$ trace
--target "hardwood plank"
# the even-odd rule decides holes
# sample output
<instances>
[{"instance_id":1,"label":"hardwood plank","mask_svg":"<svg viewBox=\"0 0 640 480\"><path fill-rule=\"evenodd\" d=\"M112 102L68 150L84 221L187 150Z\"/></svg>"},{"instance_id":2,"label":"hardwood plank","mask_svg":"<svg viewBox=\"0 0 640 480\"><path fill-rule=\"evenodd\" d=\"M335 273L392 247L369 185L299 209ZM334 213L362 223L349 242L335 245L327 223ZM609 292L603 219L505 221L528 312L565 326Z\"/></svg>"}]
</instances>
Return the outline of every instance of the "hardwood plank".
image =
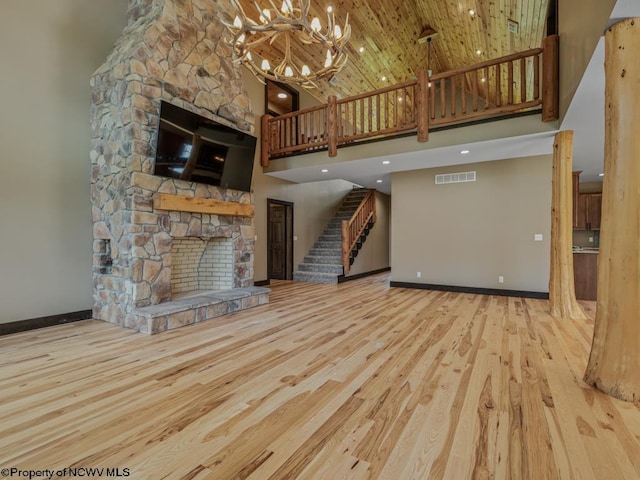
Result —
<instances>
[{"instance_id":1,"label":"hardwood plank","mask_svg":"<svg viewBox=\"0 0 640 480\"><path fill-rule=\"evenodd\" d=\"M279 479L538 478L640 478L640 412L637 406L619 401L591 388L582 380L593 332L594 302L581 302L589 318L581 321L550 317L548 301L393 288L388 288L389 275L383 274L337 285L273 282L269 304L149 338L104 322L85 321L0 337L0 464L26 468L81 466L130 468L132 478L201 479Z\"/></svg>"}]
</instances>

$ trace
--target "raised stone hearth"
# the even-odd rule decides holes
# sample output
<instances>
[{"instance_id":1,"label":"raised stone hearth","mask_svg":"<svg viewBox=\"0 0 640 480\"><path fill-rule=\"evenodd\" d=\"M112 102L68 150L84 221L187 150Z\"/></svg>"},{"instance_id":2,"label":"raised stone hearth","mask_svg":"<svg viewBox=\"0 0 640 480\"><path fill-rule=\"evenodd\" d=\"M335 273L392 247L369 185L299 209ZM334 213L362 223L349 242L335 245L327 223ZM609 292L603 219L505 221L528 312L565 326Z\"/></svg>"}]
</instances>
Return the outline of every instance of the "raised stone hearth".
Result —
<instances>
[{"instance_id":1,"label":"raised stone hearth","mask_svg":"<svg viewBox=\"0 0 640 480\"><path fill-rule=\"evenodd\" d=\"M231 50L224 40L227 33L220 19L231 20L229 3L206 0L130 0L127 26L104 65L91 78L92 98L91 194L94 241L93 275L94 285L93 317L149 333L155 333L268 302L268 290L253 288L254 217L166 210L154 206L154 200L160 193L252 205L251 193L152 175L161 99L250 134L256 123L244 91L240 71L231 63ZM205 260L214 265L187 267L178 259L175 246L187 237L203 244L224 240L227 253L208 253ZM201 277L177 285L171 274L174 264L184 272L202 267ZM217 262L225 263L225 279L217 278ZM195 284L191 295L188 285Z\"/></svg>"},{"instance_id":2,"label":"raised stone hearth","mask_svg":"<svg viewBox=\"0 0 640 480\"><path fill-rule=\"evenodd\" d=\"M268 289L259 287L250 287L226 290L212 291L182 298L166 303L139 308L133 311L139 331L150 334L154 334L211 319L241 310L268 303Z\"/></svg>"}]
</instances>

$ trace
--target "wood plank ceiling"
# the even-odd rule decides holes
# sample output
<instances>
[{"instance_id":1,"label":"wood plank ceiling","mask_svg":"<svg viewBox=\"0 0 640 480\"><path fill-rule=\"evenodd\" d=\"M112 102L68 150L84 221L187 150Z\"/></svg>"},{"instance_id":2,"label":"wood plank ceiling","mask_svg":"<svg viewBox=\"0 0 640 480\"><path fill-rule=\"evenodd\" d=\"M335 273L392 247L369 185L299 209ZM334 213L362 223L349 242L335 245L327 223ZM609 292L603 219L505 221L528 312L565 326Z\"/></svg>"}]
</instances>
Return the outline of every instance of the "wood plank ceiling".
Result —
<instances>
[{"instance_id":1,"label":"wood plank ceiling","mask_svg":"<svg viewBox=\"0 0 640 480\"><path fill-rule=\"evenodd\" d=\"M322 103L331 94L336 94L339 98L358 94L414 78L419 70L427 68L427 44L417 42L424 30L431 28L439 34L432 41L430 67L434 74L474 64L540 46L546 29L546 21L550 0L328 0L324 1L312 0L311 15L319 17L326 26L326 6L333 5L338 23L343 24L348 11L352 34L348 47L349 59L345 67L336 76L335 86L325 80L318 82L318 88L308 91ZM299 66L306 64L318 68L324 60L324 51L308 46L292 46L293 61ZM277 44L264 46L258 53L268 58L281 54L282 47ZM254 17L256 11L253 0L239 0L247 14ZM508 28L508 19L517 22L518 32L513 34ZM268 0L257 0L262 9L269 7ZM292 0L295 7L298 0Z\"/></svg>"}]
</instances>

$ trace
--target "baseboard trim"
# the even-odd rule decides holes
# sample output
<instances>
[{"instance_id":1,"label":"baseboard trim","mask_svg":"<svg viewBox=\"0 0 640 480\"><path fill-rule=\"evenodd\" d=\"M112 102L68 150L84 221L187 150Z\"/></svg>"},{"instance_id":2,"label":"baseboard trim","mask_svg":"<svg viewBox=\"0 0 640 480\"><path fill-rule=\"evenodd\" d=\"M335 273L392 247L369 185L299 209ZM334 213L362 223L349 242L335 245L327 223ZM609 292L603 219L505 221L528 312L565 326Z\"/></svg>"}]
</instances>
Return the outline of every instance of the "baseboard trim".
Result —
<instances>
[{"instance_id":1,"label":"baseboard trim","mask_svg":"<svg viewBox=\"0 0 640 480\"><path fill-rule=\"evenodd\" d=\"M92 318L92 310L83 310L80 311L31 319L0 324L0 336L41 328L68 323L84 320Z\"/></svg>"},{"instance_id":2,"label":"baseboard trim","mask_svg":"<svg viewBox=\"0 0 640 480\"><path fill-rule=\"evenodd\" d=\"M261 287L270 285L270 279L268 279L266 280L258 281L254 281L254 286Z\"/></svg>"},{"instance_id":3,"label":"baseboard trim","mask_svg":"<svg viewBox=\"0 0 640 480\"><path fill-rule=\"evenodd\" d=\"M420 289L461 293L466 293L484 295L490 295L514 297L538 299L543 299L545 300L549 298L549 293L513 290L494 289L471 287L430 284L390 281L390 287L407 288Z\"/></svg>"},{"instance_id":4,"label":"baseboard trim","mask_svg":"<svg viewBox=\"0 0 640 480\"><path fill-rule=\"evenodd\" d=\"M379 269L370 271L350 276L346 276L342 275L338 277L338 283L343 283L349 281L358 279L373 275L380 273L391 271L391 267L386 267Z\"/></svg>"}]
</instances>

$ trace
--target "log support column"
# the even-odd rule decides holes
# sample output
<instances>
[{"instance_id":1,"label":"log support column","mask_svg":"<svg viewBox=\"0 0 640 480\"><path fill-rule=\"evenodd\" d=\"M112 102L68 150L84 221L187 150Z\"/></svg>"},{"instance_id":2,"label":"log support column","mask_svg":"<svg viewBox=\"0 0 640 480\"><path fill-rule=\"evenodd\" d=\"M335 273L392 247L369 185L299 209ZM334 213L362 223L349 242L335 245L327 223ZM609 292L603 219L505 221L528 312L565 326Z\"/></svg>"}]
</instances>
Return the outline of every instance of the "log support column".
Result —
<instances>
[{"instance_id":1,"label":"log support column","mask_svg":"<svg viewBox=\"0 0 640 480\"><path fill-rule=\"evenodd\" d=\"M573 131L562 131L556 134L554 145L552 183L552 208L549 300L551 316L573 319L586 319L586 316L577 301L575 295L573 260L572 248L573 244L572 233L573 221L572 206L573 186L572 165Z\"/></svg>"},{"instance_id":2,"label":"log support column","mask_svg":"<svg viewBox=\"0 0 640 480\"><path fill-rule=\"evenodd\" d=\"M601 239L598 266L598 290L594 337L590 357L584 380L602 391L622 400L635 401L640 399L640 190L640 136L637 129L640 124L640 57L637 52L640 41L640 18L629 18L613 26L605 33L605 155Z\"/></svg>"}]
</instances>

